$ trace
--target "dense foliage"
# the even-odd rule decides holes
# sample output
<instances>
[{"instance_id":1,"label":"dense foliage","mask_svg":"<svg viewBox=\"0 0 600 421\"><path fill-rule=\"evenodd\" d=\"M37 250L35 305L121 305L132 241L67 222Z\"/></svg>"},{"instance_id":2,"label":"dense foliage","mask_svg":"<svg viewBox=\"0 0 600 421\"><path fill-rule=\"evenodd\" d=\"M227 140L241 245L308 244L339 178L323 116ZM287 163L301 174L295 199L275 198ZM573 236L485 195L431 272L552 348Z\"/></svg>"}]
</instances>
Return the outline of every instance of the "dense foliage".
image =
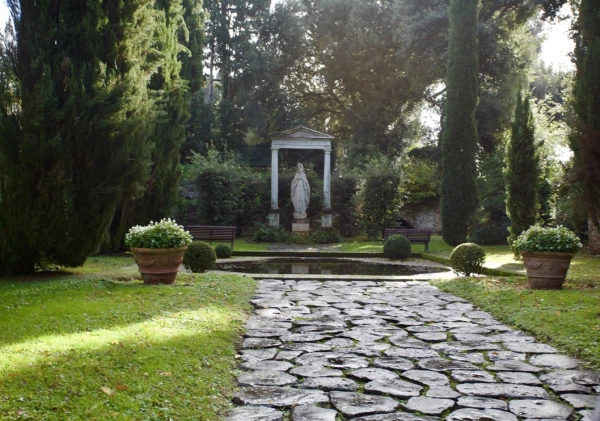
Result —
<instances>
[{"instance_id":1,"label":"dense foliage","mask_svg":"<svg viewBox=\"0 0 600 421\"><path fill-rule=\"evenodd\" d=\"M516 253L529 252L561 252L576 253L581 249L582 245L580 239L571 231L564 227L548 228L534 225L522 233L513 244L513 248Z\"/></svg>"},{"instance_id":2,"label":"dense foliage","mask_svg":"<svg viewBox=\"0 0 600 421\"><path fill-rule=\"evenodd\" d=\"M312 242L316 244L325 244L338 243L342 241L342 238L338 230L334 229L319 229L310 233L309 237Z\"/></svg>"},{"instance_id":3,"label":"dense foliage","mask_svg":"<svg viewBox=\"0 0 600 421\"><path fill-rule=\"evenodd\" d=\"M194 273L202 273L208 270L214 269L217 256L216 255L215 251L210 244L200 241L193 241L188 247L184 255L183 262L185 268Z\"/></svg>"},{"instance_id":4,"label":"dense foliage","mask_svg":"<svg viewBox=\"0 0 600 421\"><path fill-rule=\"evenodd\" d=\"M448 49L447 95L442 137L442 159L441 204L443 231L443 238L448 244L457 245L466 241L468 228L477 206L476 165L476 157L478 145L477 125L475 119L475 111L478 100L478 75L477 36L479 0L451 0L449 13L450 17L450 27Z\"/></svg>"},{"instance_id":5,"label":"dense foliage","mask_svg":"<svg viewBox=\"0 0 600 421\"><path fill-rule=\"evenodd\" d=\"M286 230L281 227L272 227L265 224L258 224L255 231L253 235L253 240L257 242L280 243L284 243L289 239L290 235Z\"/></svg>"},{"instance_id":6,"label":"dense foliage","mask_svg":"<svg viewBox=\"0 0 600 421\"><path fill-rule=\"evenodd\" d=\"M479 163L479 176L477 181L480 207L472 223L469 238L470 242L482 245L498 245L507 243L508 229L510 221L506 213L506 193L505 182L503 174L505 150L501 145L490 154L485 154Z\"/></svg>"},{"instance_id":7,"label":"dense foliage","mask_svg":"<svg viewBox=\"0 0 600 421\"><path fill-rule=\"evenodd\" d=\"M520 234L537 221L539 208L538 197L538 181L540 174L538 153L535 143L533 118L530 107L530 99L527 95L524 99L519 92L515 113L515 117L512 129L511 138L507 146L505 179L506 183L506 209L511 221L509 243L515 241Z\"/></svg>"},{"instance_id":8,"label":"dense foliage","mask_svg":"<svg viewBox=\"0 0 600 421\"><path fill-rule=\"evenodd\" d=\"M454 248L450 256L451 266L457 274L464 274L465 276L469 276L474 273L478 273L485 262L486 255L484 249L480 246L474 243L464 243Z\"/></svg>"},{"instance_id":9,"label":"dense foliage","mask_svg":"<svg viewBox=\"0 0 600 421\"><path fill-rule=\"evenodd\" d=\"M576 43L575 54L577 71L574 92L574 107L577 118L574 135L571 141L571 147L575 153L573 171L574 178L581 192L582 204L590 216L589 221L598 229L600 225L600 121L599 117L600 113L600 0L581 0L579 8L578 20L575 26L576 34L575 39ZM591 243L591 248L596 252L600 252L600 243Z\"/></svg>"},{"instance_id":10,"label":"dense foliage","mask_svg":"<svg viewBox=\"0 0 600 421\"><path fill-rule=\"evenodd\" d=\"M179 225L174 221L170 219L164 219L159 222L152 222L146 226L134 226L128 232L125 237L125 241L126 245L132 248L177 248L189 245L192 241L192 237L190 233L185 230L183 226Z\"/></svg>"},{"instance_id":11,"label":"dense foliage","mask_svg":"<svg viewBox=\"0 0 600 421\"><path fill-rule=\"evenodd\" d=\"M392 235L385 240L383 247L383 252L386 257L392 259L404 259L410 257L411 253L411 244L410 240L406 237L401 235Z\"/></svg>"},{"instance_id":12,"label":"dense foliage","mask_svg":"<svg viewBox=\"0 0 600 421\"><path fill-rule=\"evenodd\" d=\"M358 211L359 199L360 177L357 175L348 171L343 171L334 174L331 179L331 202L334 224L341 234L346 237L351 237L360 233L362 229L362 225Z\"/></svg>"},{"instance_id":13,"label":"dense foliage","mask_svg":"<svg viewBox=\"0 0 600 421\"><path fill-rule=\"evenodd\" d=\"M364 223L368 236L374 238L381 238L384 228L392 228L396 226L398 215L398 210L400 203L400 196L399 187L401 176L398 163L383 156L378 156L369 160L363 173L364 181L361 190L361 206L360 210L361 218Z\"/></svg>"},{"instance_id":14,"label":"dense foliage","mask_svg":"<svg viewBox=\"0 0 600 421\"><path fill-rule=\"evenodd\" d=\"M116 207L123 198L141 195L149 178L152 148L151 136L157 117L157 99L147 83L165 62L156 38L158 28L164 20L164 11L156 9L146 2L131 0L112 2L70 0L58 2L12 1L8 2L15 23L14 44L9 38L2 55L3 71L0 75L0 155L2 159L0 170L2 245L2 272L27 273L46 262L72 266L81 265L89 255L97 251L104 237Z\"/></svg>"}]
</instances>

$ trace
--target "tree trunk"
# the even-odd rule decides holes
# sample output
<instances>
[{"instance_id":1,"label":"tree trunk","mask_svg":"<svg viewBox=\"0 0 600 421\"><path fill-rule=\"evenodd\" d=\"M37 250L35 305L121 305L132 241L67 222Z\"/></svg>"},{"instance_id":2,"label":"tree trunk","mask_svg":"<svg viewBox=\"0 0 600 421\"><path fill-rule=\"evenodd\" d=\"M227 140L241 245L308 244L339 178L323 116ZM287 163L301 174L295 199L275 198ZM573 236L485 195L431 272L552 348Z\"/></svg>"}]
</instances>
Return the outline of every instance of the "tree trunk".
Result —
<instances>
[{"instance_id":1,"label":"tree trunk","mask_svg":"<svg viewBox=\"0 0 600 421\"><path fill-rule=\"evenodd\" d=\"M588 219L588 238L589 254L600 255L600 219L595 219L592 215Z\"/></svg>"}]
</instances>

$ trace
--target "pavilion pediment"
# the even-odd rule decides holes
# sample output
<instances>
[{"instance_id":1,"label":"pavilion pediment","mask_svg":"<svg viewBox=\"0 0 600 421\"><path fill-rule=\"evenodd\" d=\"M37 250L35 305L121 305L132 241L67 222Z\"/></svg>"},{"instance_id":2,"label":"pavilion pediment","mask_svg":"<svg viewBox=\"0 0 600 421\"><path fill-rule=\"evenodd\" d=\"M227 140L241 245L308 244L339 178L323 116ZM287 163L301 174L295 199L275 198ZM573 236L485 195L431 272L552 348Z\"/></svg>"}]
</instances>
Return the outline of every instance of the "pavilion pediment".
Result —
<instances>
[{"instance_id":1,"label":"pavilion pediment","mask_svg":"<svg viewBox=\"0 0 600 421\"><path fill-rule=\"evenodd\" d=\"M274 133L270 135L270 139L293 140L297 139L316 140L330 140L334 139L334 137L325 133L303 126L297 126L281 132Z\"/></svg>"}]
</instances>

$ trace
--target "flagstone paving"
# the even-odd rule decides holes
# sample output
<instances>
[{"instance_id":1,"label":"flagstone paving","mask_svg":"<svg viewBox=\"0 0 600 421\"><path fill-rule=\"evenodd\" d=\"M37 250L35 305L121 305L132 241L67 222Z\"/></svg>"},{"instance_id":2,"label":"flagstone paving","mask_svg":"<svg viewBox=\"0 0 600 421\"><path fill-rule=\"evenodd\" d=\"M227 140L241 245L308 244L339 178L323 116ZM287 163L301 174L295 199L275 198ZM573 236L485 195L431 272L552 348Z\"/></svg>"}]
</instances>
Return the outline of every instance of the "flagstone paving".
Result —
<instances>
[{"instance_id":1,"label":"flagstone paving","mask_svg":"<svg viewBox=\"0 0 600 421\"><path fill-rule=\"evenodd\" d=\"M462 421L573 420L592 421L592 411L600 395L600 373L582 370L577 360L561 354L553 347L535 341L532 337L507 327L462 299L443 292L428 283L412 281L405 282L261 280L252 303L256 309L247 324L238 379L241 389L234 397L235 409L230 412L227 421L417 421L440 420Z\"/></svg>"}]
</instances>

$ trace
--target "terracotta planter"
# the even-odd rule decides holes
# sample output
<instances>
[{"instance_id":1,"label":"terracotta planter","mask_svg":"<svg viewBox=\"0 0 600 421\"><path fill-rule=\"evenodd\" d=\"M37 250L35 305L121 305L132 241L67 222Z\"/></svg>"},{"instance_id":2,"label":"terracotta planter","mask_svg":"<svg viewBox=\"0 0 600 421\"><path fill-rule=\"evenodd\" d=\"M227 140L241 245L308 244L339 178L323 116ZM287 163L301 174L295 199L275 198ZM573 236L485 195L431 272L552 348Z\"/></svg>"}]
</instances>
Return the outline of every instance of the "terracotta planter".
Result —
<instances>
[{"instance_id":1,"label":"terracotta planter","mask_svg":"<svg viewBox=\"0 0 600 421\"><path fill-rule=\"evenodd\" d=\"M522 254L529 282L530 289L561 289L570 265L573 253L557 252L523 252Z\"/></svg>"},{"instance_id":2,"label":"terracotta planter","mask_svg":"<svg viewBox=\"0 0 600 421\"><path fill-rule=\"evenodd\" d=\"M188 247L184 246L179 248L160 249L140 248L132 248L133 255L134 259L137 264L143 280L145 284L173 284L182 263L184 254Z\"/></svg>"}]
</instances>

